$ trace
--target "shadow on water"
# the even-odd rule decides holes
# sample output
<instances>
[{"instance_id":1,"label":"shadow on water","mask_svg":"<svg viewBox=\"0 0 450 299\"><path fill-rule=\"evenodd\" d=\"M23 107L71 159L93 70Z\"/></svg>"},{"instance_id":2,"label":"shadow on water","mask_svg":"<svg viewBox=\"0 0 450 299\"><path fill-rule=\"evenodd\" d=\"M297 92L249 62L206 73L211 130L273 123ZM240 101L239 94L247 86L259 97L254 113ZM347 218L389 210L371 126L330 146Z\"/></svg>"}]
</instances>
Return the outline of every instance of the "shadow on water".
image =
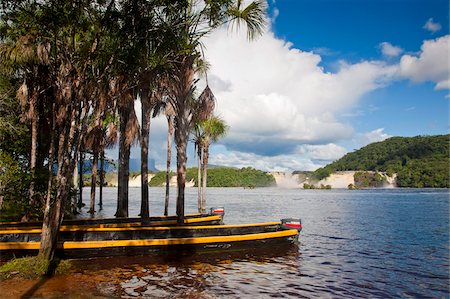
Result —
<instances>
[{"instance_id":1,"label":"shadow on water","mask_svg":"<svg viewBox=\"0 0 450 299\"><path fill-rule=\"evenodd\" d=\"M60 262L60 260L56 260L56 261L51 263L48 269L48 272L43 276L29 289L22 295L19 297L22 299L33 298L33 295L53 276Z\"/></svg>"},{"instance_id":2,"label":"shadow on water","mask_svg":"<svg viewBox=\"0 0 450 299\"><path fill-rule=\"evenodd\" d=\"M238 295L236 289L246 289L250 293L259 293L257 280L262 278L271 285L276 281L282 281L281 273L299 275L299 254L298 247L294 245L273 249L267 248L250 250L211 252L176 250L154 255L88 259L72 261L77 272L89 273L89 279L99 281L97 289L101 294L107 294L122 297L145 297L156 298L179 297L208 298L216 296Z\"/></svg>"},{"instance_id":3,"label":"shadow on water","mask_svg":"<svg viewBox=\"0 0 450 299\"><path fill-rule=\"evenodd\" d=\"M49 277L45 276L42 276L39 281L36 283L21 296L19 297L22 299L34 298L33 297L33 295L48 281Z\"/></svg>"}]
</instances>

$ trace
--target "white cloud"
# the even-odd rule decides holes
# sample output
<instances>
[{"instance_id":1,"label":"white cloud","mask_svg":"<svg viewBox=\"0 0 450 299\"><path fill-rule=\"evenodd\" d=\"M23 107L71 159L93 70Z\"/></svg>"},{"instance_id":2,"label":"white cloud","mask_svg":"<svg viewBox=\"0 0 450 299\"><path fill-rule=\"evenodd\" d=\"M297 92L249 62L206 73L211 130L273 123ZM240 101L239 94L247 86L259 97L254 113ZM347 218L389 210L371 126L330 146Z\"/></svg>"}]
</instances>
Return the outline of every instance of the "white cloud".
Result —
<instances>
[{"instance_id":1,"label":"white cloud","mask_svg":"<svg viewBox=\"0 0 450 299\"><path fill-rule=\"evenodd\" d=\"M210 163L216 165L230 166L239 168L246 167L251 167L266 171L282 171L305 170L314 170L324 165L322 164L315 164L312 160L305 157L300 157L296 155L282 155L270 157L270 156L259 155L254 153L247 153L235 151L228 151L223 153L212 153L211 156Z\"/></svg>"},{"instance_id":2,"label":"white cloud","mask_svg":"<svg viewBox=\"0 0 450 299\"><path fill-rule=\"evenodd\" d=\"M414 55L402 55L399 66L399 72L400 76L407 78L415 82L431 81L436 83L435 88L438 89L449 89L449 79L450 75L449 64L449 52L450 34L436 39L424 41L421 47L421 51L418 56Z\"/></svg>"},{"instance_id":3,"label":"white cloud","mask_svg":"<svg viewBox=\"0 0 450 299\"><path fill-rule=\"evenodd\" d=\"M335 73L326 72L320 65L321 59L319 55L293 48L291 44L275 37L272 32L267 32L255 42L247 42L244 34L231 34L222 28L205 40L207 50L205 54L211 65L210 73L222 81L231 83L226 90L210 81L210 85L218 100L218 112L231 127L228 137L223 142L229 149L273 156L293 153L298 144L326 144L353 137L354 132L352 127L337 120L336 115L347 111L355 105L362 96L389 83L397 71L395 66L390 66L380 61L365 61L355 64L349 64L344 61L340 63L339 70Z\"/></svg>"},{"instance_id":4,"label":"white cloud","mask_svg":"<svg viewBox=\"0 0 450 299\"><path fill-rule=\"evenodd\" d=\"M424 24L423 28L433 33L437 32L437 31L441 30L442 26L438 23L433 21L433 18L429 18L425 24Z\"/></svg>"},{"instance_id":5,"label":"white cloud","mask_svg":"<svg viewBox=\"0 0 450 299\"><path fill-rule=\"evenodd\" d=\"M223 117L230 127L229 135L211 148L210 164L243 167L250 166L265 170L313 170L339 158L346 153L346 149L336 144L354 142L356 148L391 137L381 128L365 133L357 133L350 124L339 120L344 115L350 117L356 108L356 115L369 114L377 108L372 106L361 109L359 104L362 97L372 91L383 87L400 78L409 79L415 82L432 81L436 83L436 89L449 88L448 53L449 35L435 40L424 41L420 53L403 55L398 64L388 64L382 61L362 61L352 64L340 60L336 73L325 71L321 64L321 56L314 52L307 52L293 48L290 43L275 37L271 31L267 32L255 42L248 42L244 32L238 35L224 29L220 29L205 40L206 49L205 53L211 67L208 77L210 85L218 101L216 113ZM166 137L167 127L165 116L152 121L152 134L150 154L160 169L164 169L166 156ZM195 165L192 146L188 148L189 166ZM390 54L394 56L394 49L401 49L390 44L392 48ZM197 88L202 91L202 82Z\"/></svg>"},{"instance_id":6,"label":"white cloud","mask_svg":"<svg viewBox=\"0 0 450 299\"><path fill-rule=\"evenodd\" d=\"M331 162L340 158L348 152L344 147L331 143L323 145L304 145L299 148L300 153L306 154L313 160L317 160L325 162Z\"/></svg>"},{"instance_id":7,"label":"white cloud","mask_svg":"<svg viewBox=\"0 0 450 299\"><path fill-rule=\"evenodd\" d=\"M358 134L357 138L356 136L357 147L362 147L371 143L375 142L379 142L391 137L393 136L384 132L384 128L379 128L372 131L365 133Z\"/></svg>"},{"instance_id":8,"label":"white cloud","mask_svg":"<svg viewBox=\"0 0 450 299\"><path fill-rule=\"evenodd\" d=\"M379 45L383 55L389 57L396 57L400 55L403 51L403 49L397 46L395 46L391 44L388 42L383 42Z\"/></svg>"}]
</instances>

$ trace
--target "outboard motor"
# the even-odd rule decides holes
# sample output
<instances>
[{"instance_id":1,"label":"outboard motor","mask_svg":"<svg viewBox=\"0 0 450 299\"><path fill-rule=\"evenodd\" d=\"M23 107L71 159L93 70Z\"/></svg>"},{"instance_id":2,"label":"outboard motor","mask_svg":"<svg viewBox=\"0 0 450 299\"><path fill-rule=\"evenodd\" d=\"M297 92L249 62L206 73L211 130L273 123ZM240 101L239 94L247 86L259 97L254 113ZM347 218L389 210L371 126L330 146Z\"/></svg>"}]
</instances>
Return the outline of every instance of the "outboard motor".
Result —
<instances>
[{"instance_id":1,"label":"outboard motor","mask_svg":"<svg viewBox=\"0 0 450 299\"><path fill-rule=\"evenodd\" d=\"M300 232L302 229L301 219L291 218L281 219L281 225L283 229L296 229Z\"/></svg>"},{"instance_id":2,"label":"outboard motor","mask_svg":"<svg viewBox=\"0 0 450 299\"><path fill-rule=\"evenodd\" d=\"M220 215L224 216L225 212L225 211L224 207L214 207L210 209L210 214L213 215Z\"/></svg>"}]
</instances>

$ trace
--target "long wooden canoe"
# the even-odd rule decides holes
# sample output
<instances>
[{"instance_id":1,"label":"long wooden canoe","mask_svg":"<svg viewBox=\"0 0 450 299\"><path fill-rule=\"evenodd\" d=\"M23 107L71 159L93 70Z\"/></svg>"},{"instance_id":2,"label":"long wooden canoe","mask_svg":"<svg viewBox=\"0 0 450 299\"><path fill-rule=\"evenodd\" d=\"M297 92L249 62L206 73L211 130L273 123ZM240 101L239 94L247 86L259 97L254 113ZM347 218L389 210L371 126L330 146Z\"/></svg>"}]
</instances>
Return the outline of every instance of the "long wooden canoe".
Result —
<instances>
[{"instance_id":1,"label":"long wooden canoe","mask_svg":"<svg viewBox=\"0 0 450 299\"><path fill-rule=\"evenodd\" d=\"M122 227L118 228L110 227L68 227L60 231L58 245L57 254L62 257L83 257L97 257L117 255L125 255L148 254L153 252L168 251L193 252L197 251L254 248L262 246L274 246L291 244L297 242L301 224L300 220L288 219L288 221L259 223L253 224L162 227ZM2 259L6 259L14 255L18 256L38 253L41 229L21 230L0 230L0 255Z\"/></svg>"},{"instance_id":2,"label":"long wooden canoe","mask_svg":"<svg viewBox=\"0 0 450 299\"><path fill-rule=\"evenodd\" d=\"M143 224L141 218L134 217L132 218L100 218L78 219L69 219L63 221L61 228L74 227L128 227L151 226L173 226L177 225L177 220L176 216L155 216L150 218L148 223ZM208 225L223 224L224 208L220 208L211 208L211 212L208 214L190 214L185 216L185 225ZM42 222L0 222L0 230L13 230L37 228L42 228Z\"/></svg>"}]
</instances>

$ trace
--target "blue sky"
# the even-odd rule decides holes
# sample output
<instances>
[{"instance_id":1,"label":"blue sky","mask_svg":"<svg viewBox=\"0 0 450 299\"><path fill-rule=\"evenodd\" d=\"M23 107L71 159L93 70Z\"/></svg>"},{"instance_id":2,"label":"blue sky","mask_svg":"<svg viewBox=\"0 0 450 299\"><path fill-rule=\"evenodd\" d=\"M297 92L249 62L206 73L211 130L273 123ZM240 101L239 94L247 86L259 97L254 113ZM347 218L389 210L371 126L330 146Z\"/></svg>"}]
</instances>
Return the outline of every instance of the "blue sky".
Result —
<instances>
[{"instance_id":1,"label":"blue sky","mask_svg":"<svg viewBox=\"0 0 450 299\"><path fill-rule=\"evenodd\" d=\"M252 42L246 41L245 32L237 33L226 28L220 28L204 40L206 57L211 65L209 73L209 84L217 99L217 113L231 126L228 136L212 147L210 160L212 164L240 167L250 166L265 170L313 170L371 142L380 141L392 136L407 136L445 134L449 132L449 1L434 0L269 0L269 25L263 36ZM166 127L164 118L154 120L150 157L156 160L156 166L164 170ZM195 165L193 149L189 148L188 165ZM197 89L202 90L204 83L202 79ZM132 154L137 158L139 150L135 149Z\"/></svg>"},{"instance_id":2,"label":"blue sky","mask_svg":"<svg viewBox=\"0 0 450 299\"><path fill-rule=\"evenodd\" d=\"M418 52L424 40L440 37L449 34L449 1L445 0L279 0L270 2L269 12L273 15L277 11L277 16L272 26L276 36L292 42L294 47L298 47L307 51L324 51L322 66L327 70L334 71L334 66L339 59L354 62L370 59L383 59L379 44L387 41L409 52ZM390 135L411 136L426 134L446 134L449 130L449 101L445 97L449 90L434 91L434 84L430 82L414 84L404 79L387 87L364 96L357 110L365 114L347 120L362 130L369 130L375 126L382 126ZM422 28L430 18L441 26L440 30L433 32ZM386 60L392 63L396 58Z\"/></svg>"}]
</instances>

